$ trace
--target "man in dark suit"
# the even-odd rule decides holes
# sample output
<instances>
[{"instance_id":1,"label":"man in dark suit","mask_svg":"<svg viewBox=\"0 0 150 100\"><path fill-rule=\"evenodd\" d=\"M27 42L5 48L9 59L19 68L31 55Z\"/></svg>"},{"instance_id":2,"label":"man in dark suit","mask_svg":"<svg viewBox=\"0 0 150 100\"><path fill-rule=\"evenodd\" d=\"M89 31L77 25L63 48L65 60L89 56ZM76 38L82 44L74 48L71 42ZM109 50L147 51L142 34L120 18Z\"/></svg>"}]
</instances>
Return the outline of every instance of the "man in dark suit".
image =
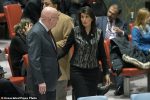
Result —
<instances>
[{"instance_id":1,"label":"man in dark suit","mask_svg":"<svg viewBox=\"0 0 150 100\"><path fill-rule=\"evenodd\" d=\"M128 32L128 28L127 24L122 21L119 17L120 13L121 15L121 10L117 4L114 4L110 6L107 13L107 16L97 17L96 24L97 22L97 27L101 29L103 32L103 37L106 39L111 39L124 36L127 38ZM114 93L115 95L119 95L123 94L123 78L119 73L117 77L115 77L116 83L116 91ZM119 72L114 71L117 73ZM116 65L115 67L117 67Z\"/></svg>"},{"instance_id":2,"label":"man in dark suit","mask_svg":"<svg viewBox=\"0 0 150 100\"><path fill-rule=\"evenodd\" d=\"M39 20L42 8L43 8L42 1L43 0L29 0L26 4L26 5L23 12L23 16L21 16L27 18L31 19L32 22L35 23Z\"/></svg>"},{"instance_id":3,"label":"man in dark suit","mask_svg":"<svg viewBox=\"0 0 150 100\"><path fill-rule=\"evenodd\" d=\"M119 17L120 13L121 15L121 10L118 6L117 4L114 4L110 6L107 13L107 16L97 17L96 23L98 28L102 29L104 38L106 39L110 39L115 38L118 36L123 36L127 34L127 24L122 21Z\"/></svg>"},{"instance_id":4,"label":"man in dark suit","mask_svg":"<svg viewBox=\"0 0 150 100\"><path fill-rule=\"evenodd\" d=\"M36 23L27 35L28 52L29 60L29 67L27 70L27 88L29 91L29 93L31 89L33 95L39 98L37 99L39 100L56 100L56 84L60 74L59 66L57 58L57 47L55 43L55 41L50 31L57 23L59 15L58 11L54 8L50 7L46 7L42 10L40 20Z\"/></svg>"}]
</instances>

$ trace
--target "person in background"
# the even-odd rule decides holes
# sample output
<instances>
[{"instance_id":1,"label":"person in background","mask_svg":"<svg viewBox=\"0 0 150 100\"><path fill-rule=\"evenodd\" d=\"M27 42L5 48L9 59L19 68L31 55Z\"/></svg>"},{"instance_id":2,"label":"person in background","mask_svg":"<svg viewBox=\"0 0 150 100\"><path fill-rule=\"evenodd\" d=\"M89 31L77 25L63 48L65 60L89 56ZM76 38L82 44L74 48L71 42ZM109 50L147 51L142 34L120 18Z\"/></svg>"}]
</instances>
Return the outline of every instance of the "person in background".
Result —
<instances>
[{"instance_id":1,"label":"person in background","mask_svg":"<svg viewBox=\"0 0 150 100\"><path fill-rule=\"evenodd\" d=\"M79 10L80 8L88 5L88 0L69 0L71 1L68 0L69 1L68 5L69 4L68 8L69 7L68 11L68 15L72 17L73 19L74 24L76 27L79 23L78 20L78 16ZM66 0L66 1L67 1L67 0Z\"/></svg>"},{"instance_id":2,"label":"person in background","mask_svg":"<svg viewBox=\"0 0 150 100\"><path fill-rule=\"evenodd\" d=\"M43 8L43 0L28 0L25 6L23 13L22 18L29 18L32 22L34 24L39 20L42 8Z\"/></svg>"},{"instance_id":3,"label":"person in background","mask_svg":"<svg viewBox=\"0 0 150 100\"><path fill-rule=\"evenodd\" d=\"M0 11L4 12L3 11L3 6L10 4L20 4L22 8L24 8L27 1L25 0L0 0Z\"/></svg>"},{"instance_id":4,"label":"person in background","mask_svg":"<svg viewBox=\"0 0 150 100\"><path fill-rule=\"evenodd\" d=\"M51 32L50 33L51 29L55 27L59 18L59 12L54 8L50 7L46 7L42 10L40 20L35 24L29 32L27 36L28 54L29 62L29 66L27 70L27 90L30 95L38 98L38 100L56 100L56 89L57 81L61 74L60 72L57 55L57 47L55 41Z\"/></svg>"},{"instance_id":5,"label":"person in background","mask_svg":"<svg viewBox=\"0 0 150 100\"><path fill-rule=\"evenodd\" d=\"M150 56L150 11L149 13L148 9L144 8L142 8L138 10L137 16L135 20L133 29L132 30L132 45L135 46L140 50L147 56Z\"/></svg>"},{"instance_id":6,"label":"person in background","mask_svg":"<svg viewBox=\"0 0 150 100\"><path fill-rule=\"evenodd\" d=\"M78 15L79 17L79 26L77 26L74 28L72 30L68 38L65 46L58 52L59 57L61 57L68 53L71 47L74 45L74 50L73 55L70 62L70 78L73 89L74 94L75 96L75 100L80 97L91 96L97 95L97 87L99 80L99 74L100 70L99 66L100 66L98 62L99 62L100 59L102 62L103 73L104 73L106 81L106 84L110 85L110 80L109 76L108 65L106 60L106 56L104 48L104 40L102 31L100 29L96 28L95 16L91 8L87 6L81 8Z\"/></svg>"},{"instance_id":7,"label":"person in background","mask_svg":"<svg viewBox=\"0 0 150 100\"><path fill-rule=\"evenodd\" d=\"M12 64L13 72L14 76L20 76L24 73L20 73L22 72L22 68L23 62L22 56L27 53L27 47L26 40L26 36L29 30L31 29L32 25L31 21L32 20L28 19L25 18L21 19L20 23L19 23L16 25L15 25L14 29L15 27L15 33L16 33L15 37L11 40L9 51L10 55L10 59Z\"/></svg>"},{"instance_id":8,"label":"person in background","mask_svg":"<svg viewBox=\"0 0 150 100\"><path fill-rule=\"evenodd\" d=\"M89 1L89 5L93 10L94 13L96 17L102 16L106 16L107 14L107 8L105 4L104 0L87 0Z\"/></svg>"},{"instance_id":9,"label":"person in background","mask_svg":"<svg viewBox=\"0 0 150 100\"><path fill-rule=\"evenodd\" d=\"M51 31L55 39L57 47L64 47L65 44L69 34L71 31L74 25L73 24L72 18L67 15L60 12L59 13L59 19L56 25L52 30L53 31ZM57 83L56 92L56 100L66 100L67 92L67 84L70 77L70 73L68 72L70 72L69 61L69 55L66 55L66 56L59 60L60 69L62 74ZM59 9L59 4L61 3L57 0L44 0L44 6L43 8L47 6L53 7L54 8Z\"/></svg>"},{"instance_id":10,"label":"person in background","mask_svg":"<svg viewBox=\"0 0 150 100\"><path fill-rule=\"evenodd\" d=\"M98 28L102 29L103 33L104 33L103 35L105 39L110 39L115 38L119 36L127 36L128 33L127 28L128 27L127 24L120 19L119 16L121 13L121 8L118 8L120 7L116 4L112 4L109 8L107 12L107 16L105 16L97 17L96 23Z\"/></svg>"},{"instance_id":11,"label":"person in background","mask_svg":"<svg viewBox=\"0 0 150 100\"><path fill-rule=\"evenodd\" d=\"M107 39L111 39L119 37L123 37L122 36L127 38L128 34L128 25L119 18L119 16L121 13L121 8L116 4L112 4L109 8L107 12L107 16L105 16L97 17L97 22L96 20L97 26L98 28L102 29L103 35L104 38ZM115 76L116 89L114 93L116 96L119 95L123 94L123 76L122 76L119 74L117 74L116 78ZM116 71L119 69L115 68L119 66L113 66L113 70L115 73L119 73Z\"/></svg>"}]
</instances>

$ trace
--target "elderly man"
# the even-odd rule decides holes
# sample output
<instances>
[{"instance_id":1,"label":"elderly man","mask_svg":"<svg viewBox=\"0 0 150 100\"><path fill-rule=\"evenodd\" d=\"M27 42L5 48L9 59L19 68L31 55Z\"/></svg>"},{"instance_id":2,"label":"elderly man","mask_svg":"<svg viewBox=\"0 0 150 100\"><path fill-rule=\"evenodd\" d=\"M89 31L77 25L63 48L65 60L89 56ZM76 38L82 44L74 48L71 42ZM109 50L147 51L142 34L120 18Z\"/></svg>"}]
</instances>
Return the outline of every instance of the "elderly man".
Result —
<instances>
[{"instance_id":1,"label":"elderly man","mask_svg":"<svg viewBox=\"0 0 150 100\"><path fill-rule=\"evenodd\" d=\"M72 18L67 15L60 12L59 13L59 19L55 27L55 28L52 29L52 33L56 41L57 47L64 47L65 44L69 34L70 34L71 31L73 27L73 23ZM69 72L70 68L69 63L69 55L66 56L59 60L60 69L62 74L57 83L56 94L56 100L66 100L67 93L66 89L68 80L69 80L70 73ZM44 7L48 6L59 9L59 7L60 1L56 0L44 0Z\"/></svg>"},{"instance_id":2,"label":"elderly man","mask_svg":"<svg viewBox=\"0 0 150 100\"><path fill-rule=\"evenodd\" d=\"M59 65L57 59L57 47L55 43L55 41L50 31L51 31L51 29L55 27L59 18L59 14L57 10L54 8L50 7L46 7L42 10L40 20L34 25L27 36L28 51L29 59L29 66L27 73L27 84L28 82L27 89L29 90L29 94L31 90L32 91L32 95L30 96L34 96L38 98L38 100L56 100L56 87L57 81L60 75Z\"/></svg>"}]
</instances>

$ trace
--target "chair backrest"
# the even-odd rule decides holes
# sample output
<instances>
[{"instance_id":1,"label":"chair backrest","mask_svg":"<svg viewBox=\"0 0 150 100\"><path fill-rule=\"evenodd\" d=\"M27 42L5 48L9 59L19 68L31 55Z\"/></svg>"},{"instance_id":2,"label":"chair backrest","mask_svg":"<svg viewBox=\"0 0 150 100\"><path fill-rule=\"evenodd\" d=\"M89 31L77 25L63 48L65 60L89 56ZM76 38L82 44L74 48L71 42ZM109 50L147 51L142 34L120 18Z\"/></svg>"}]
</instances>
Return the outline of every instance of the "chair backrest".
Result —
<instances>
[{"instance_id":1,"label":"chair backrest","mask_svg":"<svg viewBox=\"0 0 150 100\"><path fill-rule=\"evenodd\" d=\"M15 36L14 28L14 24L15 25L20 22L22 14L22 10L19 4L10 4L5 6L4 7L4 13L6 17L6 21L8 26L9 33L9 37L11 38Z\"/></svg>"},{"instance_id":2,"label":"chair backrest","mask_svg":"<svg viewBox=\"0 0 150 100\"><path fill-rule=\"evenodd\" d=\"M131 100L150 100L150 93L142 93L138 94L132 94L131 96Z\"/></svg>"},{"instance_id":3,"label":"chair backrest","mask_svg":"<svg viewBox=\"0 0 150 100\"><path fill-rule=\"evenodd\" d=\"M107 100L109 99L105 96L88 96L86 97L81 97L76 100Z\"/></svg>"},{"instance_id":4,"label":"chair backrest","mask_svg":"<svg viewBox=\"0 0 150 100\"><path fill-rule=\"evenodd\" d=\"M129 41L131 42L132 40L132 35L130 33L128 36Z\"/></svg>"},{"instance_id":5,"label":"chair backrest","mask_svg":"<svg viewBox=\"0 0 150 100\"><path fill-rule=\"evenodd\" d=\"M25 77L19 76L18 77L14 76L12 65L9 52L9 46L5 48L5 53L8 54L8 60L10 68L12 75L12 77L9 77L10 82L11 82L16 85L22 86L25 81Z\"/></svg>"},{"instance_id":6,"label":"chair backrest","mask_svg":"<svg viewBox=\"0 0 150 100\"><path fill-rule=\"evenodd\" d=\"M4 13L0 13L0 23L3 22L5 22L5 14Z\"/></svg>"}]
</instances>

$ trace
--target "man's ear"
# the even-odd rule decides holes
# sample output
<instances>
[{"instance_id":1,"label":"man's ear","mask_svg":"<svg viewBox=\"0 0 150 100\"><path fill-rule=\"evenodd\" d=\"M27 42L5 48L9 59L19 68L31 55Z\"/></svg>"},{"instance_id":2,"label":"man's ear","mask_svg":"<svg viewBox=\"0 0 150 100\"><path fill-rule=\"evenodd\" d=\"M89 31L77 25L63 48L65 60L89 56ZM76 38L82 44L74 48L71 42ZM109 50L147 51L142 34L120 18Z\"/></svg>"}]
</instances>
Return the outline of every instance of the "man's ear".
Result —
<instances>
[{"instance_id":1,"label":"man's ear","mask_svg":"<svg viewBox=\"0 0 150 100\"><path fill-rule=\"evenodd\" d=\"M54 6L57 10L58 9L58 5L56 4L54 4Z\"/></svg>"}]
</instances>

